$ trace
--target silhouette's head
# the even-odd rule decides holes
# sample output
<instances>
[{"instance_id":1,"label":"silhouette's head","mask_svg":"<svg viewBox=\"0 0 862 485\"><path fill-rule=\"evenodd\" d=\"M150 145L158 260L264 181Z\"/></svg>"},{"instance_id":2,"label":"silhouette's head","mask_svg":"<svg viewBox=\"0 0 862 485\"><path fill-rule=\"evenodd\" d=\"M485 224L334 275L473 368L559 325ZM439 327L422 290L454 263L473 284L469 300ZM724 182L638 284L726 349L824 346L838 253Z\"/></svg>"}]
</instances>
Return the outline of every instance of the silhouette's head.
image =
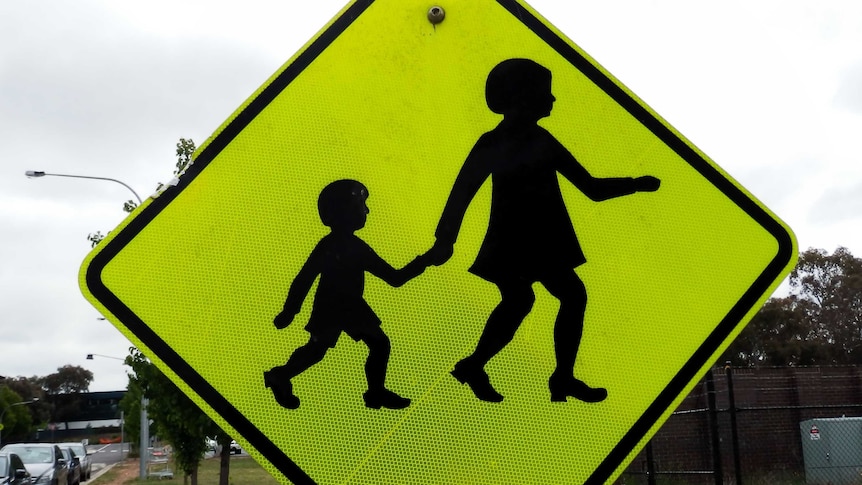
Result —
<instances>
[{"instance_id":1,"label":"silhouette's head","mask_svg":"<svg viewBox=\"0 0 862 485\"><path fill-rule=\"evenodd\" d=\"M532 60L526 59L514 58L503 61L494 67L489 74L486 83L486 101L489 108L495 113L507 115L525 115L532 116L538 119L549 115L555 99L551 91L551 71Z\"/></svg>"},{"instance_id":2,"label":"silhouette's head","mask_svg":"<svg viewBox=\"0 0 862 485\"><path fill-rule=\"evenodd\" d=\"M345 179L333 182L327 185L321 192L318 199L318 211L323 224L333 229L354 231L364 227L369 210L366 204L369 190L361 183L354 180Z\"/></svg>"}]
</instances>

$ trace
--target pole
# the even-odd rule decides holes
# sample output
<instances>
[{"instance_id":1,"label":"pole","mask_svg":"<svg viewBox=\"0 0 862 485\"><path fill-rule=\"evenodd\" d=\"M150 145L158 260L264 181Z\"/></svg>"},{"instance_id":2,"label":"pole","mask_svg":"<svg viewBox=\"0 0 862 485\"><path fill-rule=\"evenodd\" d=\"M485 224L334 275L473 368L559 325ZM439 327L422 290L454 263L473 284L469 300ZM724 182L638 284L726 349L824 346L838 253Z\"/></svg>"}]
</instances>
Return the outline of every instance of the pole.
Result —
<instances>
[{"instance_id":1,"label":"pole","mask_svg":"<svg viewBox=\"0 0 862 485\"><path fill-rule=\"evenodd\" d=\"M716 396L713 373L711 368L706 375L706 383L708 403L708 415L712 448L713 465L715 485L723 485L723 467L721 455L719 431L717 415Z\"/></svg>"},{"instance_id":2,"label":"pole","mask_svg":"<svg viewBox=\"0 0 862 485\"><path fill-rule=\"evenodd\" d=\"M733 455L736 481L735 482L736 485L742 485L742 476L740 462L740 458L738 437L737 422L735 398L733 384L732 370L731 361L726 361L725 369L727 380L731 430L731 435L733 450Z\"/></svg>"},{"instance_id":3,"label":"pole","mask_svg":"<svg viewBox=\"0 0 862 485\"><path fill-rule=\"evenodd\" d=\"M657 479L656 474L654 457L652 440L650 440L646 446L647 472L647 481L648 485L656 485L656 481Z\"/></svg>"},{"instance_id":4,"label":"pole","mask_svg":"<svg viewBox=\"0 0 862 485\"><path fill-rule=\"evenodd\" d=\"M139 477L145 481L147 477L147 469L149 441L149 426L146 408L149 400L142 396L141 403L141 410L140 417L141 421L140 428L140 452L139 450L140 462Z\"/></svg>"},{"instance_id":5,"label":"pole","mask_svg":"<svg viewBox=\"0 0 862 485\"><path fill-rule=\"evenodd\" d=\"M124 412L125 411L121 410L120 422L121 434L121 448L120 452L122 456L124 449Z\"/></svg>"}]
</instances>

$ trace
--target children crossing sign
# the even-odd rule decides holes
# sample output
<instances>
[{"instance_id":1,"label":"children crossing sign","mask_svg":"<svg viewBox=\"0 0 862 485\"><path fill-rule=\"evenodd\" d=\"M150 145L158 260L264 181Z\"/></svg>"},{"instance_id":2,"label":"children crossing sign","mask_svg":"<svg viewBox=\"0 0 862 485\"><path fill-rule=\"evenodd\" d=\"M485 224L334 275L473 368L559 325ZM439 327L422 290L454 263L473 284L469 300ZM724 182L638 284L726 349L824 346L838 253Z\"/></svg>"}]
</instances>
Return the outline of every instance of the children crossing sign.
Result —
<instances>
[{"instance_id":1,"label":"children crossing sign","mask_svg":"<svg viewBox=\"0 0 862 485\"><path fill-rule=\"evenodd\" d=\"M532 483L608 483L616 478L792 268L797 250L791 231L757 200L528 5L519 0L448 0L435 6L415 0L355 0L279 70L204 143L178 185L147 201L85 260L80 276L84 295L212 417L283 483Z\"/></svg>"}]
</instances>

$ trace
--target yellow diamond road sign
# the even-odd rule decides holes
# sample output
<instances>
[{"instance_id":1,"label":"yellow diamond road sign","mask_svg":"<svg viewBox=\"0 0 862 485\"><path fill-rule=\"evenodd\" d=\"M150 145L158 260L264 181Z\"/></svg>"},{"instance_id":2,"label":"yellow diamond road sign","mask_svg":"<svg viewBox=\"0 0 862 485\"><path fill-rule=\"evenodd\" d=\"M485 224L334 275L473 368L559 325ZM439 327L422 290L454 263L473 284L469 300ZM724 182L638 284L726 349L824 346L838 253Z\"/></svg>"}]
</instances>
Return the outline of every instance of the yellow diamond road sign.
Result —
<instances>
[{"instance_id":1,"label":"yellow diamond road sign","mask_svg":"<svg viewBox=\"0 0 862 485\"><path fill-rule=\"evenodd\" d=\"M200 149L193 164L177 185L145 203L87 257L80 275L85 295L138 347L284 483L426 483L430 484L605 483L615 479L793 266L797 248L788 227L528 5L518 0L448 0L435 9L417 0L357 0L349 5L245 103Z\"/></svg>"}]
</instances>

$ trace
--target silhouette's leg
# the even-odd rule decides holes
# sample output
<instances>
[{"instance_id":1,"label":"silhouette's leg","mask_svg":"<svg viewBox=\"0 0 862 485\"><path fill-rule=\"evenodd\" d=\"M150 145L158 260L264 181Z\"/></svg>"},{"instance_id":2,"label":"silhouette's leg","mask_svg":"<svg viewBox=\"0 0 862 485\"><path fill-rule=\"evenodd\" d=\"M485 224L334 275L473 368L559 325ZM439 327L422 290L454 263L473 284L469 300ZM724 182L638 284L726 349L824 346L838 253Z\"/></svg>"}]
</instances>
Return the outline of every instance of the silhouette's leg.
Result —
<instances>
[{"instance_id":1,"label":"silhouette's leg","mask_svg":"<svg viewBox=\"0 0 862 485\"><path fill-rule=\"evenodd\" d=\"M482 367L511 342L523 320L530 312L535 301L535 294L529 284L518 284L500 288L502 300L490 315L474 351L471 356L465 359L476 365Z\"/></svg>"},{"instance_id":2,"label":"silhouette's leg","mask_svg":"<svg viewBox=\"0 0 862 485\"><path fill-rule=\"evenodd\" d=\"M560 300L560 306L554 328L554 339L556 368L549 381L552 401L565 401L568 395L586 402L598 402L607 398L607 390L600 388L592 388L574 377L574 367L583 333L587 296L585 285L574 272L567 271L541 281L552 295Z\"/></svg>"},{"instance_id":3,"label":"silhouette's leg","mask_svg":"<svg viewBox=\"0 0 862 485\"><path fill-rule=\"evenodd\" d=\"M478 399L491 402L499 402L503 400L503 396L494 389L484 369L489 360L502 350L513 338L522 321L530 311L535 301L535 295L529 283L517 283L515 284L500 285L501 301L489 317L473 353L458 363L452 371L452 375L461 383L468 384Z\"/></svg>"},{"instance_id":4,"label":"silhouette's leg","mask_svg":"<svg viewBox=\"0 0 862 485\"><path fill-rule=\"evenodd\" d=\"M327 344L316 340L312 337L306 344L293 352L285 365L276 367L264 372L264 382L266 387L271 389L276 400L281 406L290 409L297 409L300 404L299 398L293 394L291 379L321 361L329 348Z\"/></svg>"},{"instance_id":5,"label":"silhouette's leg","mask_svg":"<svg viewBox=\"0 0 862 485\"><path fill-rule=\"evenodd\" d=\"M390 339L381 331L378 335L369 336L362 339L369 348L369 352L365 366L365 372L369 390L377 390L385 388L385 381L391 349Z\"/></svg>"},{"instance_id":6,"label":"silhouette's leg","mask_svg":"<svg viewBox=\"0 0 862 485\"><path fill-rule=\"evenodd\" d=\"M329 349L327 344L311 340L301 347L295 350L288 360L286 364L272 369L277 372L278 377L286 380L290 380L321 361Z\"/></svg>"},{"instance_id":7,"label":"silhouette's leg","mask_svg":"<svg viewBox=\"0 0 862 485\"><path fill-rule=\"evenodd\" d=\"M367 407L377 409L383 407L391 409L401 409L407 407L411 401L387 389L385 383L391 348L390 340L379 327L377 332L363 336L362 340L369 347L369 353L366 361L365 370L368 386L368 390L363 396Z\"/></svg>"}]
</instances>

